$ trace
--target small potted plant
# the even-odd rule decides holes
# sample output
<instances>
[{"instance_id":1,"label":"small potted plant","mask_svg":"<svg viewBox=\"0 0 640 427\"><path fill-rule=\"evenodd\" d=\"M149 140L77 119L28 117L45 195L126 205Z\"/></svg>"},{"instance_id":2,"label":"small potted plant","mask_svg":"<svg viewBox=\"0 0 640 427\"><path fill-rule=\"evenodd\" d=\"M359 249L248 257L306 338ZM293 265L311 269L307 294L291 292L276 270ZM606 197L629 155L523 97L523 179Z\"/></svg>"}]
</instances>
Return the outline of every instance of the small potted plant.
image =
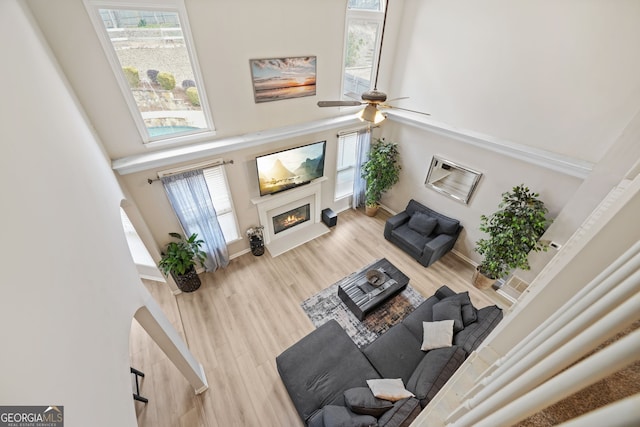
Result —
<instances>
[{"instance_id":1,"label":"small potted plant","mask_svg":"<svg viewBox=\"0 0 640 427\"><path fill-rule=\"evenodd\" d=\"M546 217L548 210L539 198L539 194L531 192L528 188L523 185L515 186L510 192L502 193L502 200L499 206L499 210L489 216L482 215L479 229L490 236L486 239L477 240L475 250L483 256L483 260L477 268L473 278L474 285L481 289L486 289L492 286L496 280L504 277L517 268L524 270L529 270L528 256L529 252L547 251L548 244L539 240L550 222Z\"/></svg>"},{"instance_id":2,"label":"small potted plant","mask_svg":"<svg viewBox=\"0 0 640 427\"><path fill-rule=\"evenodd\" d=\"M366 182L365 193L365 213L370 216L375 216L378 210L380 201L384 192L390 189L399 179L399 173L401 169L399 162L399 155L397 144L392 142L387 142L383 139L377 139L370 149L368 160L363 164L361 175Z\"/></svg>"},{"instance_id":3,"label":"small potted plant","mask_svg":"<svg viewBox=\"0 0 640 427\"><path fill-rule=\"evenodd\" d=\"M198 263L201 267L206 259L206 254L201 248L204 241L197 238L197 234L195 232L187 239L178 233L169 233L169 235L178 240L168 243L162 255L161 259L158 265L161 271L166 275L171 274L180 290L184 292L192 292L200 288L201 282L197 274L195 268Z\"/></svg>"}]
</instances>

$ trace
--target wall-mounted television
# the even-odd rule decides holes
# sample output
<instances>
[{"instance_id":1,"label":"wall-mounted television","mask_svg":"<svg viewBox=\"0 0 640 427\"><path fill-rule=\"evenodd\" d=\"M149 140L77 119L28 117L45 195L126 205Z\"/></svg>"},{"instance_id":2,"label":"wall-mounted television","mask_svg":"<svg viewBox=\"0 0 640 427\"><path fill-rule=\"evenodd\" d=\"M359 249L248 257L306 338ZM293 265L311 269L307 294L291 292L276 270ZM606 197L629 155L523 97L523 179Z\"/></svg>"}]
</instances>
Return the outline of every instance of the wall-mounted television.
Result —
<instances>
[{"instance_id":1,"label":"wall-mounted television","mask_svg":"<svg viewBox=\"0 0 640 427\"><path fill-rule=\"evenodd\" d=\"M303 185L323 176L326 145L326 140L314 143L296 147L273 153L256 157L256 161L259 184L260 195L263 196L280 192Z\"/></svg>"}]
</instances>

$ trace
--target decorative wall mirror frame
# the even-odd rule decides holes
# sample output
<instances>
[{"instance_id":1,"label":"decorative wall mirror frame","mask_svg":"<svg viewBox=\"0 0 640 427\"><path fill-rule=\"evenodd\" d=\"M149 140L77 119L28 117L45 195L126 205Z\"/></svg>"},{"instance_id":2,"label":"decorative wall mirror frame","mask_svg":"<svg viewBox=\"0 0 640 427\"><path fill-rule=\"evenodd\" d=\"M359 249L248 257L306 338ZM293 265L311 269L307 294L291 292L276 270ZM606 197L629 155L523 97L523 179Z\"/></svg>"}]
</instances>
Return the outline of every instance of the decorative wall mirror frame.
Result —
<instances>
[{"instance_id":1,"label":"decorative wall mirror frame","mask_svg":"<svg viewBox=\"0 0 640 427\"><path fill-rule=\"evenodd\" d=\"M467 205L481 177L482 173L457 164L437 156L433 156L427 177L425 181L425 186L441 193L453 199L461 202Z\"/></svg>"}]
</instances>

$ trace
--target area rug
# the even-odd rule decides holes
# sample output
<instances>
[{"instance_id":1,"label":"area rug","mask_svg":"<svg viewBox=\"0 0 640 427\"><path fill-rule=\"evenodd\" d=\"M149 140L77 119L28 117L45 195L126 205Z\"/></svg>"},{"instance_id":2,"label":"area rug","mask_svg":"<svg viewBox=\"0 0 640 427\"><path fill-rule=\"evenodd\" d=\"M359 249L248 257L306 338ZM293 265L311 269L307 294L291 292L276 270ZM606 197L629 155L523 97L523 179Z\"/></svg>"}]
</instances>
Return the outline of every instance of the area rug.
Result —
<instances>
[{"instance_id":1,"label":"area rug","mask_svg":"<svg viewBox=\"0 0 640 427\"><path fill-rule=\"evenodd\" d=\"M426 299L409 285L404 290L385 302L365 317L363 321L359 321L356 317L342 301L337 294L340 281L323 290L317 294L304 301L301 306L316 328L334 318L338 322L359 348L365 347L393 326L401 321Z\"/></svg>"}]
</instances>

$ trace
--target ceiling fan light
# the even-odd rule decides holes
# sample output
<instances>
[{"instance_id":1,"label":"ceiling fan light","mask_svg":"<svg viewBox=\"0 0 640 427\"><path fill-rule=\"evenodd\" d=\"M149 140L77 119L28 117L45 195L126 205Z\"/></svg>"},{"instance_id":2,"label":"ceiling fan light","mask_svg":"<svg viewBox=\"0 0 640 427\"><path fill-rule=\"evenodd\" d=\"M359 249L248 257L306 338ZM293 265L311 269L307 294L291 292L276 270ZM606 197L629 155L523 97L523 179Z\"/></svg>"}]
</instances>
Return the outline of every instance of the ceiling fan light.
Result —
<instances>
[{"instance_id":1,"label":"ceiling fan light","mask_svg":"<svg viewBox=\"0 0 640 427\"><path fill-rule=\"evenodd\" d=\"M384 115L381 111L376 109L376 111L374 119L374 124L378 124L385 120L386 119L386 115Z\"/></svg>"},{"instance_id":2,"label":"ceiling fan light","mask_svg":"<svg viewBox=\"0 0 640 427\"><path fill-rule=\"evenodd\" d=\"M358 117L363 121L367 121L372 123L377 124L381 122L386 119L386 116L381 112L373 105L368 105L359 113Z\"/></svg>"}]
</instances>

